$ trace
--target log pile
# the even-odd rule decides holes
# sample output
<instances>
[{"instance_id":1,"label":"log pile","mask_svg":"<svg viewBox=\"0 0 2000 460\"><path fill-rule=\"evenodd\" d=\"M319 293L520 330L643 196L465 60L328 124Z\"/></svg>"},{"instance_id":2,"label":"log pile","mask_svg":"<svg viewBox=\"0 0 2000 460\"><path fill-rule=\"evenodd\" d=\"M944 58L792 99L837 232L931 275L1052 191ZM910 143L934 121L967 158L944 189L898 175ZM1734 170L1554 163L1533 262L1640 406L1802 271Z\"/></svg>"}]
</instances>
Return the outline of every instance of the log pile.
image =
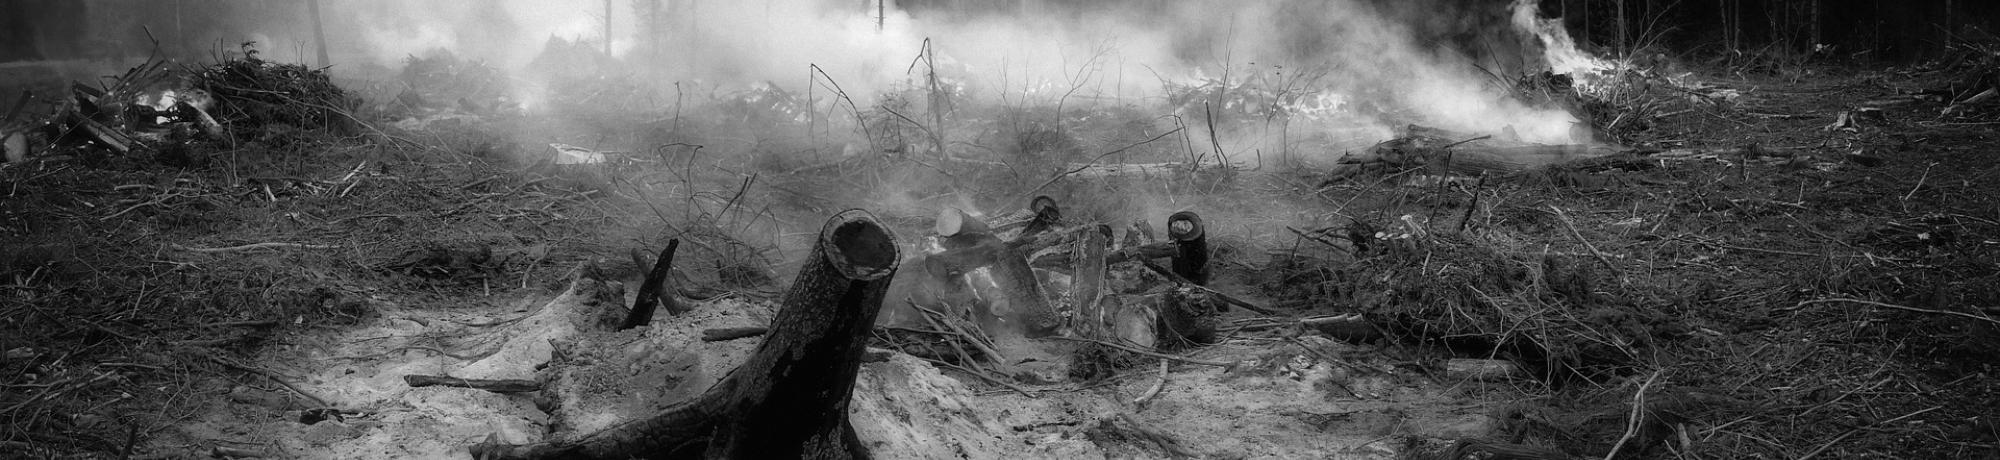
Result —
<instances>
[{"instance_id":1,"label":"log pile","mask_svg":"<svg viewBox=\"0 0 2000 460\"><path fill-rule=\"evenodd\" d=\"M1037 197L1026 211L1000 216L1005 222L992 226L959 209L945 209L939 216L936 229L940 249L913 262L930 268L905 275L927 279L908 285L941 287L936 291L969 292L972 300L1010 306L1011 312L992 306L986 310L1030 326L1025 331L1030 338L1054 336L1066 330L1074 337L1134 344L1148 349L1162 344L1208 343L1213 340L1215 314L1233 304L1250 304L1203 287L1210 279L1205 227L1197 213L1182 211L1168 217L1168 242L1151 242L1150 227L1142 222L1127 229L1122 240L1112 226L1096 223L1069 224L1062 222L1060 208L1049 197ZM1153 281L1131 293L1112 285L1111 274L1119 270L1134 274L1125 278L1150 277ZM1151 259L1170 259L1171 269L1160 269ZM949 296L909 296L911 302ZM1270 312L1252 305L1251 310ZM1002 229L1021 229L1011 234Z\"/></svg>"}]
</instances>

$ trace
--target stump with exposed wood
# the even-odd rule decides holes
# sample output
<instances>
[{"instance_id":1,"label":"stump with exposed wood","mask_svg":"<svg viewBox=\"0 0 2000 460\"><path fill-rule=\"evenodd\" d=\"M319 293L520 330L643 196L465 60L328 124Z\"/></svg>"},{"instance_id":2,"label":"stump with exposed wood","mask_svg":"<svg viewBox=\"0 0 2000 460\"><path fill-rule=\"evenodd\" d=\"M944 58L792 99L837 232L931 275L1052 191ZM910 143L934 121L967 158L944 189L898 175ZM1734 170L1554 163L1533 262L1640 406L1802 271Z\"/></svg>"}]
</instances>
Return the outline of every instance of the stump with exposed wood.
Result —
<instances>
[{"instance_id":1,"label":"stump with exposed wood","mask_svg":"<svg viewBox=\"0 0 2000 460\"><path fill-rule=\"evenodd\" d=\"M786 296L768 334L750 358L705 393L648 418L636 420L578 438L521 445L483 443L470 448L475 458L521 459L700 458L867 458L866 452L848 423L847 409L866 344L888 284L900 262L896 237L866 211L848 210L833 217L823 228L816 244Z\"/></svg>"}]
</instances>

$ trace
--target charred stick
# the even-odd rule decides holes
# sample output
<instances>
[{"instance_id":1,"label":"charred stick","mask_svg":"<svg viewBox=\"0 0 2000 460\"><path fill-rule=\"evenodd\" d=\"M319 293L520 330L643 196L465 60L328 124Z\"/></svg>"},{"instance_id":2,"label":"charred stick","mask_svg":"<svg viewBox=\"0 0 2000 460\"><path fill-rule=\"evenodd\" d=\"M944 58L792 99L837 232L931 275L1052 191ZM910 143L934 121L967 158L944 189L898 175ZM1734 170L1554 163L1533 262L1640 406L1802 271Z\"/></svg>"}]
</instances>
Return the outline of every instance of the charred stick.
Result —
<instances>
[{"instance_id":1,"label":"charred stick","mask_svg":"<svg viewBox=\"0 0 2000 460\"><path fill-rule=\"evenodd\" d=\"M657 308L663 304L670 314L684 314L688 309L681 307L673 297L672 291L663 288L670 276L672 262L679 243L679 239L671 239L643 281L631 311L619 328L622 330L650 324Z\"/></svg>"},{"instance_id":2,"label":"charred stick","mask_svg":"<svg viewBox=\"0 0 2000 460\"><path fill-rule=\"evenodd\" d=\"M769 330L767 327L735 327L729 328L706 329L702 331L702 341L707 342L725 341L765 335Z\"/></svg>"},{"instance_id":3,"label":"charred stick","mask_svg":"<svg viewBox=\"0 0 2000 460\"><path fill-rule=\"evenodd\" d=\"M1195 284L1168 269L1148 260L1140 260L1142 264L1150 270L1175 283L1193 288L1211 294L1228 304L1238 306L1251 311L1268 315L1275 315L1279 312L1268 309L1220 292L1207 287Z\"/></svg>"},{"instance_id":4,"label":"charred stick","mask_svg":"<svg viewBox=\"0 0 2000 460\"><path fill-rule=\"evenodd\" d=\"M409 386L413 388L433 386L440 386L475 389L497 393L522 393L539 391L543 389L541 383L533 380L511 379L496 380L482 379L468 379L445 376L417 375L407 375L403 378Z\"/></svg>"}]
</instances>

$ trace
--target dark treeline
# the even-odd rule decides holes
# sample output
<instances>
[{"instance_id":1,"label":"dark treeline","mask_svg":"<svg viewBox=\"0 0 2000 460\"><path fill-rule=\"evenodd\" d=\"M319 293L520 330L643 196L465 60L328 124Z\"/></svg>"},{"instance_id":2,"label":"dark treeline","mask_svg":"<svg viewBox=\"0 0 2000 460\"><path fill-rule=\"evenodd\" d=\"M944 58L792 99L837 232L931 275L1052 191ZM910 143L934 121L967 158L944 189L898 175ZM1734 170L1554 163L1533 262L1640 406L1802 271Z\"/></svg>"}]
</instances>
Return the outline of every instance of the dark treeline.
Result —
<instances>
[{"instance_id":1,"label":"dark treeline","mask_svg":"<svg viewBox=\"0 0 2000 460\"><path fill-rule=\"evenodd\" d=\"M1832 46L1821 54L1852 58L1863 61L1908 62L1941 57L1952 44L1968 41L1992 41L2000 30L2000 2L1988 0L1927 0L1905 1L1858 0L1546 0L1541 6L1546 15L1564 17L1570 31L1598 51L1616 52L1646 48L1708 57L1729 51L1802 53L1814 51L1816 45Z\"/></svg>"}]
</instances>

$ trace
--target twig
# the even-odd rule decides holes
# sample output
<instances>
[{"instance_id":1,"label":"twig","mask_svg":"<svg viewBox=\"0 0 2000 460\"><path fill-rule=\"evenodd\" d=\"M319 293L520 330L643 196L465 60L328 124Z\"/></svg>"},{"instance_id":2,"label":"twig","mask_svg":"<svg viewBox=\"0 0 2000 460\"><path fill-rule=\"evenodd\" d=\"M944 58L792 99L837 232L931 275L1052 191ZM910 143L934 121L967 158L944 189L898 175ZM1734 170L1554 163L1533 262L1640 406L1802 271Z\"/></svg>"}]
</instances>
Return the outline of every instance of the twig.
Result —
<instances>
[{"instance_id":1,"label":"twig","mask_svg":"<svg viewBox=\"0 0 2000 460\"><path fill-rule=\"evenodd\" d=\"M1169 360L1161 359L1159 369L1159 373L1160 377L1156 384L1143 394L1132 402L1141 410L1151 401L1162 393L1168 381Z\"/></svg>"},{"instance_id":2,"label":"twig","mask_svg":"<svg viewBox=\"0 0 2000 460\"><path fill-rule=\"evenodd\" d=\"M335 249L339 247L334 245L320 245L300 243L269 242L265 243L256 243L237 246L214 248L191 247L175 244L169 245L174 249L193 252L212 253L243 251L263 249L282 249L286 248L297 249Z\"/></svg>"},{"instance_id":3,"label":"twig","mask_svg":"<svg viewBox=\"0 0 2000 460\"><path fill-rule=\"evenodd\" d=\"M993 383L1031 398L1038 397L1035 393L1029 391L1017 385L985 374L985 373L964 367L947 363L932 361L935 365L964 372L980 378L988 382Z\"/></svg>"},{"instance_id":4,"label":"twig","mask_svg":"<svg viewBox=\"0 0 2000 460\"><path fill-rule=\"evenodd\" d=\"M1929 171L1937 164L1933 163L1926 166L1926 167L1915 186L1913 186L1911 190L1901 197L1901 201L1907 201L1924 185L1927 180Z\"/></svg>"},{"instance_id":5,"label":"twig","mask_svg":"<svg viewBox=\"0 0 2000 460\"><path fill-rule=\"evenodd\" d=\"M202 353L212 361L225 366L260 375L286 388L294 393L315 403L320 407L333 407L324 400L305 392L272 372L267 370L239 363L212 354Z\"/></svg>"},{"instance_id":6,"label":"twig","mask_svg":"<svg viewBox=\"0 0 2000 460\"><path fill-rule=\"evenodd\" d=\"M1830 299L1824 299L1803 301L1791 308L1796 309L1811 304L1842 302L1846 302L1914 312L1947 315L1962 317L2000 325L2000 321L1993 318L1961 312L1948 311L1919 308L1851 298L1834 298Z\"/></svg>"},{"instance_id":7,"label":"twig","mask_svg":"<svg viewBox=\"0 0 2000 460\"><path fill-rule=\"evenodd\" d=\"M196 328L215 328L238 327L260 328L265 327L273 327L278 325L278 321L262 320L252 320L250 321L239 321L198 324L176 325L155 328L146 330L148 333L179 329Z\"/></svg>"},{"instance_id":8,"label":"twig","mask_svg":"<svg viewBox=\"0 0 2000 460\"><path fill-rule=\"evenodd\" d=\"M1349 253L1354 253L1353 249L1341 246L1336 244L1330 240L1322 239L1317 232L1311 234L1286 225L1286 229L1304 239L1316 242Z\"/></svg>"},{"instance_id":9,"label":"twig","mask_svg":"<svg viewBox=\"0 0 2000 460\"><path fill-rule=\"evenodd\" d=\"M1561 209L1553 205L1547 207L1552 210L1569 231L1572 236L1585 245L1600 262L1620 277L1621 281L1626 281L1624 273L1612 262L1609 257L1602 252L1592 243L1581 234L1571 221Z\"/></svg>"},{"instance_id":10,"label":"twig","mask_svg":"<svg viewBox=\"0 0 2000 460\"><path fill-rule=\"evenodd\" d=\"M960 327L956 323L950 322L944 314L912 303L913 307L926 314L929 319L931 314L936 316L935 323L944 327L962 336L974 346L984 353L994 362L1004 366L1006 362L1004 357L997 351Z\"/></svg>"},{"instance_id":11,"label":"twig","mask_svg":"<svg viewBox=\"0 0 2000 460\"><path fill-rule=\"evenodd\" d=\"M1491 138L1491 135L1483 135L1456 142L1455 142L1439 147L1440 150L1445 149L1472 142Z\"/></svg>"},{"instance_id":12,"label":"twig","mask_svg":"<svg viewBox=\"0 0 2000 460\"><path fill-rule=\"evenodd\" d=\"M1117 154L1133 148L1147 144L1172 134L1183 131L1186 127L1178 127L1173 130L1167 131L1148 139L1124 146L1098 155L1082 165L1075 168L1055 175L1040 185L1022 194L1024 196L1031 196L1048 186L1065 177L1076 173L1095 165L1100 160L1111 155ZM1199 168L1198 161L1195 167Z\"/></svg>"},{"instance_id":13,"label":"twig","mask_svg":"<svg viewBox=\"0 0 2000 460\"><path fill-rule=\"evenodd\" d=\"M1656 370L1640 387L1634 394L1632 406L1628 418L1626 430L1604 458L1608 460L1614 459L1625 444L1636 436L1644 417L1645 393L1653 384L1663 370Z\"/></svg>"},{"instance_id":14,"label":"twig","mask_svg":"<svg viewBox=\"0 0 2000 460\"><path fill-rule=\"evenodd\" d=\"M1228 304L1238 306L1251 311L1266 315L1277 315L1279 312L1262 307L1192 282L1180 276L1150 260L1139 259L1140 263L1150 270L1164 277L1180 286L1202 291L1214 296Z\"/></svg>"},{"instance_id":15,"label":"twig","mask_svg":"<svg viewBox=\"0 0 2000 460\"><path fill-rule=\"evenodd\" d=\"M1086 343L1092 343L1125 351L1140 355L1186 363L1226 368L1234 365L1234 363L1201 360L1148 351L1124 345L1093 339L1052 336L1039 338Z\"/></svg>"},{"instance_id":16,"label":"twig","mask_svg":"<svg viewBox=\"0 0 2000 460\"><path fill-rule=\"evenodd\" d=\"M1863 430L1861 426L1846 431L1811 451L1799 457L1798 460L1807 460L1814 457L1828 449L1834 445ZM1899 421L1925 413L1943 408L1943 406L1936 406L1920 410L1901 416L1880 422L1876 425L1883 425Z\"/></svg>"}]
</instances>

